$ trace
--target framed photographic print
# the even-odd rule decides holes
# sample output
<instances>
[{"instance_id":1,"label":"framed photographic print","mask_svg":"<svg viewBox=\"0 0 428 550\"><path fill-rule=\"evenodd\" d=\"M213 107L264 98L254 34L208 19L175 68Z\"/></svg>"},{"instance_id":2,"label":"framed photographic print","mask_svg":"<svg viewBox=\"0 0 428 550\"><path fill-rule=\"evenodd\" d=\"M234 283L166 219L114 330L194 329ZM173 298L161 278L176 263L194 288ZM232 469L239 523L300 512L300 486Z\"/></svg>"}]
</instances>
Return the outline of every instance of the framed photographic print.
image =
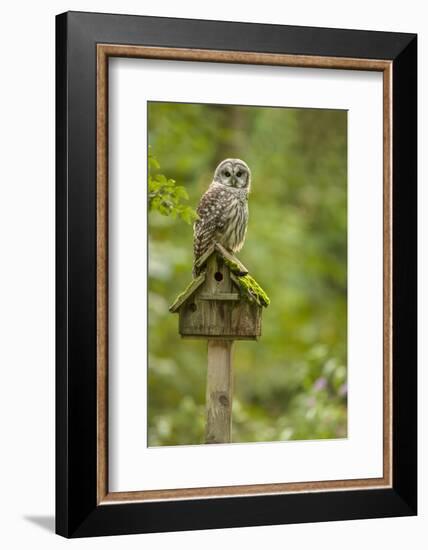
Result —
<instances>
[{"instance_id":1,"label":"framed photographic print","mask_svg":"<svg viewBox=\"0 0 428 550\"><path fill-rule=\"evenodd\" d=\"M416 35L408 34L70 12L57 16L57 151L57 358L56 387L57 533L73 537L413 515L417 511L416 436Z\"/></svg>"}]
</instances>

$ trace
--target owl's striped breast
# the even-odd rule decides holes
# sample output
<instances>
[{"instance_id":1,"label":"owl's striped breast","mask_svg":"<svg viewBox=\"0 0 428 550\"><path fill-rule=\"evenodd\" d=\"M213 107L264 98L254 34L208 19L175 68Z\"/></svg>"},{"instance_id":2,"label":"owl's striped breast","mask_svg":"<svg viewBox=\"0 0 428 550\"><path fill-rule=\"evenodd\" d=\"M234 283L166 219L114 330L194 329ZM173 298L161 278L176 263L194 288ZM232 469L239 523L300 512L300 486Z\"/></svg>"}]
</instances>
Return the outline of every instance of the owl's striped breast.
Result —
<instances>
[{"instance_id":1,"label":"owl's striped breast","mask_svg":"<svg viewBox=\"0 0 428 550\"><path fill-rule=\"evenodd\" d=\"M239 251L242 247L245 239L248 222L248 205L246 195L242 194L232 198L225 206L222 216L222 227L217 236L220 243L227 248L235 252Z\"/></svg>"},{"instance_id":2,"label":"owl's striped breast","mask_svg":"<svg viewBox=\"0 0 428 550\"><path fill-rule=\"evenodd\" d=\"M245 239L248 220L248 205L247 200L248 194L247 190L226 187L214 181L202 197L197 209L198 218L194 225L194 254L195 260L204 254L213 243L218 242L233 252L239 251L242 247Z\"/></svg>"}]
</instances>

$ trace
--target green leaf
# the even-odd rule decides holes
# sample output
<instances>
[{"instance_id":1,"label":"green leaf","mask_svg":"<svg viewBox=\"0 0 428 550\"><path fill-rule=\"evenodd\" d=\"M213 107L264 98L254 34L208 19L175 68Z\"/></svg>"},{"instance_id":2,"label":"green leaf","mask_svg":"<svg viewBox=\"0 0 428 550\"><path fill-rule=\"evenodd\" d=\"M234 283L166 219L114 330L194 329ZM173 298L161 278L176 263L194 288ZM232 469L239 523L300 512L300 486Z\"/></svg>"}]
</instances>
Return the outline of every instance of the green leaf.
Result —
<instances>
[{"instance_id":1,"label":"green leaf","mask_svg":"<svg viewBox=\"0 0 428 550\"><path fill-rule=\"evenodd\" d=\"M152 176L152 170L160 170L160 164L153 155L149 145L148 164L149 171L148 178L148 205L149 211L156 211L165 216L169 216L173 219L179 218L186 223L191 224L197 217L196 212L184 202L188 200L189 196L184 186L176 184L176 180L169 178L164 173L157 173Z\"/></svg>"}]
</instances>

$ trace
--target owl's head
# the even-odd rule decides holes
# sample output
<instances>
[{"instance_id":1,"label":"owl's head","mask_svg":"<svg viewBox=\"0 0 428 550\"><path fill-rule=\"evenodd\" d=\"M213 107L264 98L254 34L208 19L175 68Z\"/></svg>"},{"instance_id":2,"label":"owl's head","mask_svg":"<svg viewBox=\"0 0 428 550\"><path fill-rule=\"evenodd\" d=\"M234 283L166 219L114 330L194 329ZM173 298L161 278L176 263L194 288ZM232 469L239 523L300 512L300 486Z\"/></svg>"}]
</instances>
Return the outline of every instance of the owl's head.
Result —
<instances>
[{"instance_id":1,"label":"owl's head","mask_svg":"<svg viewBox=\"0 0 428 550\"><path fill-rule=\"evenodd\" d=\"M215 181L228 187L244 189L249 191L251 183L251 172L247 164L243 161L239 159L224 159L217 167L214 174L214 181Z\"/></svg>"}]
</instances>

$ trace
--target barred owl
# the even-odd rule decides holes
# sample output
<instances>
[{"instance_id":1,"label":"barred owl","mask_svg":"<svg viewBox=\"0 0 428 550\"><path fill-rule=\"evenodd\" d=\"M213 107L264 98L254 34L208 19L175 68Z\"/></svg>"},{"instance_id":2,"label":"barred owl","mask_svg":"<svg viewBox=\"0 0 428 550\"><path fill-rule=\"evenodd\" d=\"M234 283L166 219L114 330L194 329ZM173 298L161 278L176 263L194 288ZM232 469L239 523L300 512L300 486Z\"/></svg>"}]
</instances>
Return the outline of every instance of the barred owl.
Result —
<instances>
[{"instance_id":1,"label":"barred owl","mask_svg":"<svg viewBox=\"0 0 428 550\"><path fill-rule=\"evenodd\" d=\"M234 253L240 250L243 246L246 234L248 221L248 197L251 181L251 173L247 164L239 159L225 159L216 168L212 182L200 201L197 210L199 218L194 225L194 257L195 261L207 251L211 244L218 242L230 251Z\"/></svg>"}]
</instances>

